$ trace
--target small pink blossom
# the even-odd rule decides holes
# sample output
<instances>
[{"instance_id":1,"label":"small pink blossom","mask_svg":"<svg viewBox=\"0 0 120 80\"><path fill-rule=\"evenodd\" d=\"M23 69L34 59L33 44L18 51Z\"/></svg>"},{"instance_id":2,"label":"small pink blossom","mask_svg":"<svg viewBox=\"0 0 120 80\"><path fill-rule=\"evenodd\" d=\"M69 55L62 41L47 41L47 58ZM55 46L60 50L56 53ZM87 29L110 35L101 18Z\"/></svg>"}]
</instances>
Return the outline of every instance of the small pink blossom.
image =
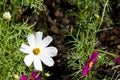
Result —
<instances>
[{"instance_id":1,"label":"small pink blossom","mask_svg":"<svg viewBox=\"0 0 120 80\"><path fill-rule=\"evenodd\" d=\"M120 56L116 58L116 64L119 65L120 65ZM120 67L116 68L119 70L117 71L120 71Z\"/></svg>"},{"instance_id":2,"label":"small pink blossom","mask_svg":"<svg viewBox=\"0 0 120 80\"><path fill-rule=\"evenodd\" d=\"M41 76L38 76L38 72L34 71L32 71L32 73L30 75L30 79L35 80L42 80ZM22 74L24 75L21 75L20 80L29 80L29 79L26 75Z\"/></svg>"},{"instance_id":3,"label":"small pink blossom","mask_svg":"<svg viewBox=\"0 0 120 80\"><path fill-rule=\"evenodd\" d=\"M119 64L120 64L120 57L117 57L116 59L116 63Z\"/></svg>"}]
</instances>

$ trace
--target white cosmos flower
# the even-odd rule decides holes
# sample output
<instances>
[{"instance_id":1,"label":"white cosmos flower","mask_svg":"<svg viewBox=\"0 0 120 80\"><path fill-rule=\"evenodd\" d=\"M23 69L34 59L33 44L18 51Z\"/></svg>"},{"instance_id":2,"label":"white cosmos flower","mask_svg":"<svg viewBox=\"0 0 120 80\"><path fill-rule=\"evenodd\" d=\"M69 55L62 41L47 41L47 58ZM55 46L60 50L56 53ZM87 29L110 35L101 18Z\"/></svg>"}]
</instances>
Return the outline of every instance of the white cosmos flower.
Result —
<instances>
[{"instance_id":1,"label":"white cosmos flower","mask_svg":"<svg viewBox=\"0 0 120 80\"><path fill-rule=\"evenodd\" d=\"M33 62L33 64L36 70L42 71L42 65L41 61L42 62L46 65L50 67L54 65L54 62L52 58L50 58L56 56L58 51L57 48L52 46L48 47L47 46L52 42L53 38L50 36L48 36L43 39L42 38L43 33L41 32L35 32L37 33L28 35L28 38L27 38L29 45L23 44L21 45L20 50L21 51L27 54L28 54L24 59L25 64L29 67Z\"/></svg>"}]
</instances>

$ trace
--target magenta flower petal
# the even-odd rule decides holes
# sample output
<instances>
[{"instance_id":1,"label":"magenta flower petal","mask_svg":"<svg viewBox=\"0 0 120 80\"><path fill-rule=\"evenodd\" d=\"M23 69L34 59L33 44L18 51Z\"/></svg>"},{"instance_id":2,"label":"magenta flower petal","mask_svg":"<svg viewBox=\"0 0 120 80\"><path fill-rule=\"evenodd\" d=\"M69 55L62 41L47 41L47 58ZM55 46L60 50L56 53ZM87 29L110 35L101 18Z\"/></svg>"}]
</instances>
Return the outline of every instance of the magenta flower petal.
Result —
<instances>
[{"instance_id":1,"label":"magenta flower petal","mask_svg":"<svg viewBox=\"0 0 120 80\"><path fill-rule=\"evenodd\" d=\"M96 51L94 52L93 52L89 60L90 61L92 61L94 63L96 60L99 53Z\"/></svg>"},{"instance_id":2,"label":"magenta flower petal","mask_svg":"<svg viewBox=\"0 0 120 80\"><path fill-rule=\"evenodd\" d=\"M117 57L116 59L116 63L119 64L120 64L120 57Z\"/></svg>"},{"instance_id":3,"label":"magenta flower petal","mask_svg":"<svg viewBox=\"0 0 120 80\"><path fill-rule=\"evenodd\" d=\"M56 1L54 0L50 0L50 3L54 3Z\"/></svg>"},{"instance_id":4,"label":"magenta flower petal","mask_svg":"<svg viewBox=\"0 0 120 80\"><path fill-rule=\"evenodd\" d=\"M21 75L20 80L28 80L28 77L25 75Z\"/></svg>"},{"instance_id":5,"label":"magenta flower petal","mask_svg":"<svg viewBox=\"0 0 120 80\"><path fill-rule=\"evenodd\" d=\"M93 65L93 62L94 64L96 60L99 53L97 52L93 52L92 55L91 55L89 60L88 61L84 66L83 70L82 71L82 76L85 77L88 73L90 69L91 71L91 69Z\"/></svg>"},{"instance_id":6,"label":"magenta flower petal","mask_svg":"<svg viewBox=\"0 0 120 80\"><path fill-rule=\"evenodd\" d=\"M42 77L40 76L38 76L38 72L34 71L32 71L30 75L30 80L32 79L33 80L42 80ZM25 75L21 75L20 80L29 80L29 78Z\"/></svg>"},{"instance_id":7,"label":"magenta flower petal","mask_svg":"<svg viewBox=\"0 0 120 80\"><path fill-rule=\"evenodd\" d=\"M82 71L82 75L84 78L87 74L89 70L87 69L89 68L88 64L86 64L83 69Z\"/></svg>"},{"instance_id":8,"label":"magenta flower petal","mask_svg":"<svg viewBox=\"0 0 120 80\"><path fill-rule=\"evenodd\" d=\"M116 60L116 64L119 65L120 65L120 56L115 59ZM118 67L117 70L120 71L120 67Z\"/></svg>"},{"instance_id":9,"label":"magenta flower petal","mask_svg":"<svg viewBox=\"0 0 120 80\"><path fill-rule=\"evenodd\" d=\"M32 78L36 78L36 77L38 73L39 72L33 71L32 72L30 76Z\"/></svg>"}]
</instances>

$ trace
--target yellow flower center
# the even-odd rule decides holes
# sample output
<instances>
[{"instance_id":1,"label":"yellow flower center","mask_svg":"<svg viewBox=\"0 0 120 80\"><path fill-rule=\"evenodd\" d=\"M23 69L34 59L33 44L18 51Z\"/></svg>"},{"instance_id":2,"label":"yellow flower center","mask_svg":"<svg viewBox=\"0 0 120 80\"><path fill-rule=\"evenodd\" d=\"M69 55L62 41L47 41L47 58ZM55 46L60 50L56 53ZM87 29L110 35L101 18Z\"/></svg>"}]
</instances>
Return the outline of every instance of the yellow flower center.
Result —
<instances>
[{"instance_id":1,"label":"yellow flower center","mask_svg":"<svg viewBox=\"0 0 120 80\"><path fill-rule=\"evenodd\" d=\"M90 61L89 66L90 67L92 67L93 63L94 62Z\"/></svg>"},{"instance_id":2,"label":"yellow flower center","mask_svg":"<svg viewBox=\"0 0 120 80\"><path fill-rule=\"evenodd\" d=\"M33 53L36 55L39 55L40 53L40 48L37 47L33 49Z\"/></svg>"}]
</instances>

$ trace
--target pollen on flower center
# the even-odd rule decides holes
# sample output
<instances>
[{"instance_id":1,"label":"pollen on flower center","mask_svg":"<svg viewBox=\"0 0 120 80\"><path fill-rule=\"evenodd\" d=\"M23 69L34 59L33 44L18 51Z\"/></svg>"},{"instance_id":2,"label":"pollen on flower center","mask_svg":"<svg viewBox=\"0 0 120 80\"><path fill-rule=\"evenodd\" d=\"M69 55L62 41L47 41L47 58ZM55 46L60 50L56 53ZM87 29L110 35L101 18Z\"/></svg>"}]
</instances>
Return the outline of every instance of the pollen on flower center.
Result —
<instances>
[{"instance_id":1,"label":"pollen on flower center","mask_svg":"<svg viewBox=\"0 0 120 80\"><path fill-rule=\"evenodd\" d=\"M33 53L36 55L40 54L40 48L37 47L33 49Z\"/></svg>"},{"instance_id":2,"label":"pollen on flower center","mask_svg":"<svg viewBox=\"0 0 120 80\"><path fill-rule=\"evenodd\" d=\"M89 66L90 67L92 67L93 63L94 62L90 61Z\"/></svg>"}]
</instances>

